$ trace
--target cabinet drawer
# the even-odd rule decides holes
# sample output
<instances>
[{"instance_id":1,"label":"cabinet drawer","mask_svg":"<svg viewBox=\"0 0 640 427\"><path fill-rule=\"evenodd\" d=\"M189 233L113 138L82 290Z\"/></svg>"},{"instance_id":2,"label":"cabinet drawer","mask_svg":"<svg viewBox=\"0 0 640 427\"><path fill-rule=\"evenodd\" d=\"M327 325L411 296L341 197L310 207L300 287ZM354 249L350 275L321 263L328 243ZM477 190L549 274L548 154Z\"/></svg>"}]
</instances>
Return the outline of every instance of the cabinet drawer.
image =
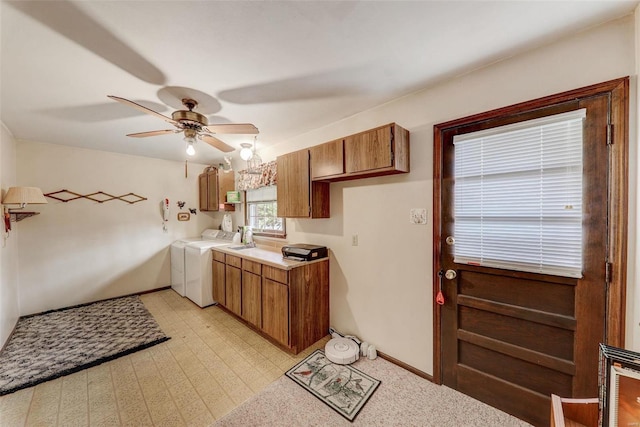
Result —
<instances>
[{"instance_id":1,"label":"cabinet drawer","mask_svg":"<svg viewBox=\"0 0 640 427\"><path fill-rule=\"evenodd\" d=\"M285 284L288 284L288 271L277 268L271 266L263 265L263 277Z\"/></svg>"},{"instance_id":2,"label":"cabinet drawer","mask_svg":"<svg viewBox=\"0 0 640 427\"><path fill-rule=\"evenodd\" d=\"M246 259L242 259L242 269L246 271L248 271L257 275L261 275L261 269L262 265L260 263L252 261Z\"/></svg>"},{"instance_id":3,"label":"cabinet drawer","mask_svg":"<svg viewBox=\"0 0 640 427\"><path fill-rule=\"evenodd\" d=\"M213 250L213 260L225 263L225 254L221 252Z\"/></svg>"},{"instance_id":4,"label":"cabinet drawer","mask_svg":"<svg viewBox=\"0 0 640 427\"><path fill-rule=\"evenodd\" d=\"M241 268L242 266L242 259L239 257L231 255L226 254L226 259L225 261L227 265L230 265L234 267Z\"/></svg>"}]
</instances>

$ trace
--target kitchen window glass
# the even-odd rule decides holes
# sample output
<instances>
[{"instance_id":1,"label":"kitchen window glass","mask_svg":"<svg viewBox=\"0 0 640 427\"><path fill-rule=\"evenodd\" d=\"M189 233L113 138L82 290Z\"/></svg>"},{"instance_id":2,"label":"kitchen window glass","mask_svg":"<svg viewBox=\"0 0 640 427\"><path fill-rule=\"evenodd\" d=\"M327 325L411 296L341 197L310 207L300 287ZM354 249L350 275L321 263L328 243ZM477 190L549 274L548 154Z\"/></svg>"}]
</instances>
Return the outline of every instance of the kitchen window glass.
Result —
<instances>
[{"instance_id":1,"label":"kitchen window glass","mask_svg":"<svg viewBox=\"0 0 640 427\"><path fill-rule=\"evenodd\" d=\"M284 237L286 234L284 218L277 217L277 187L274 185L246 191L245 195L246 213L245 223L252 227L254 235L259 235L277 237Z\"/></svg>"}]
</instances>

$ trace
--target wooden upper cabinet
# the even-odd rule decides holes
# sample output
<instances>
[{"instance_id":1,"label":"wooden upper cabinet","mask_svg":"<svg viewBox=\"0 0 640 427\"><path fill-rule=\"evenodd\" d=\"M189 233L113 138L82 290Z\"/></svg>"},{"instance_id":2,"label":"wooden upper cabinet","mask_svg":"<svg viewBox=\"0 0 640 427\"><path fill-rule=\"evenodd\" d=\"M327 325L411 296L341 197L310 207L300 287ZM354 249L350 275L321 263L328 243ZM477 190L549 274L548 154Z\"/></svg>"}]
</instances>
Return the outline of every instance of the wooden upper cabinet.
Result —
<instances>
[{"instance_id":1,"label":"wooden upper cabinet","mask_svg":"<svg viewBox=\"0 0 640 427\"><path fill-rule=\"evenodd\" d=\"M312 218L326 218L330 217L329 196L329 184L324 182L311 182L309 150L302 150L277 157L278 182L277 201L277 217Z\"/></svg>"},{"instance_id":2,"label":"wooden upper cabinet","mask_svg":"<svg viewBox=\"0 0 640 427\"><path fill-rule=\"evenodd\" d=\"M345 158L345 173L350 174L368 174L375 176L384 174L409 172L409 132L394 123L387 125L346 137L344 142Z\"/></svg>"},{"instance_id":3,"label":"wooden upper cabinet","mask_svg":"<svg viewBox=\"0 0 640 427\"><path fill-rule=\"evenodd\" d=\"M332 182L402 173L408 173L410 169L409 160L409 132L396 124L393 123L362 132L337 140L318 145L310 148L311 174L312 180Z\"/></svg>"},{"instance_id":4,"label":"wooden upper cabinet","mask_svg":"<svg viewBox=\"0 0 640 427\"><path fill-rule=\"evenodd\" d=\"M233 171L225 171L218 169L218 189L219 187L218 196L219 210L230 211L235 211L235 204L228 203L226 198L227 192L235 190L235 177Z\"/></svg>"},{"instance_id":5,"label":"wooden upper cabinet","mask_svg":"<svg viewBox=\"0 0 640 427\"><path fill-rule=\"evenodd\" d=\"M208 211L208 177L207 173L202 173L204 174L199 175L199 211Z\"/></svg>"},{"instance_id":6,"label":"wooden upper cabinet","mask_svg":"<svg viewBox=\"0 0 640 427\"><path fill-rule=\"evenodd\" d=\"M235 211L235 205L231 204L226 204L226 191L234 191L235 183L235 179L232 172L225 174L223 171L216 168L211 168L199 176L199 209L202 211L217 211L221 210L228 211Z\"/></svg>"},{"instance_id":7,"label":"wooden upper cabinet","mask_svg":"<svg viewBox=\"0 0 640 427\"><path fill-rule=\"evenodd\" d=\"M332 141L310 148L311 176L312 180L327 178L338 175L342 175L345 171L344 162L344 143L343 139Z\"/></svg>"}]
</instances>

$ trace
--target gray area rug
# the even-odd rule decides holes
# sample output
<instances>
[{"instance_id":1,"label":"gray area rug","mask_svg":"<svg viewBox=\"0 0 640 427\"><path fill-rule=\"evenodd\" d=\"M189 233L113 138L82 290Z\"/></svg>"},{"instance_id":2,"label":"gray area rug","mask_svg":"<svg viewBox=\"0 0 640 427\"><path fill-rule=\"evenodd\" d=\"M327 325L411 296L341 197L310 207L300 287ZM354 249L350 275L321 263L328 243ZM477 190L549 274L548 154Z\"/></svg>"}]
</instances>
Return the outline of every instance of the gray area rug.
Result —
<instances>
[{"instance_id":1,"label":"gray area rug","mask_svg":"<svg viewBox=\"0 0 640 427\"><path fill-rule=\"evenodd\" d=\"M163 342L169 339L159 327L138 296L129 296L82 305L20 318L7 344L0 354L0 395L6 394L85 369Z\"/></svg>"},{"instance_id":2,"label":"gray area rug","mask_svg":"<svg viewBox=\"0 0 640 427\"><path fill-rule=\"evenodd\" d=\"M469 427L531 427L527 423L470 397L444 386L437 385L391 363L380 358L373 360L362 358L352 365L359 370L381 380L381 384L352 423L321 402L311 394L285 376L281 377L255 396L213 424L217 427L227 426L248 427L264 426L273 427L322 426L343 427L354 426L374 426Z\"/></svg>"}]
</instances>

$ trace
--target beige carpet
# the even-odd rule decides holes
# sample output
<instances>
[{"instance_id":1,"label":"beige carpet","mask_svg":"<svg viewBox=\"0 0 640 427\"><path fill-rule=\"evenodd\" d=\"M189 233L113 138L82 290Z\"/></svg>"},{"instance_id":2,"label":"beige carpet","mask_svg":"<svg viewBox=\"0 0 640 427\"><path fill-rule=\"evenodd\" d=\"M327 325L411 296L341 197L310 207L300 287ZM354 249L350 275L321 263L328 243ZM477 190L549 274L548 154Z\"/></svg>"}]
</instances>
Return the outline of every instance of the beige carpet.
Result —
<instances>
[{"instance_id":1,"label":"beige carpet","mask_svg":"<svg viewBox=\"0 0 640 427\"><path fill-rule=\"evenodd\" d=\"M514 426L530 426L529 424L447 387L435 385L381 358L375 360L361 359L352 366L382 381L381 385L362 409L352 424L286 376L281 377L258 394L216 422L213 426L415 426Z\"/></svg>"}]
</instances>

